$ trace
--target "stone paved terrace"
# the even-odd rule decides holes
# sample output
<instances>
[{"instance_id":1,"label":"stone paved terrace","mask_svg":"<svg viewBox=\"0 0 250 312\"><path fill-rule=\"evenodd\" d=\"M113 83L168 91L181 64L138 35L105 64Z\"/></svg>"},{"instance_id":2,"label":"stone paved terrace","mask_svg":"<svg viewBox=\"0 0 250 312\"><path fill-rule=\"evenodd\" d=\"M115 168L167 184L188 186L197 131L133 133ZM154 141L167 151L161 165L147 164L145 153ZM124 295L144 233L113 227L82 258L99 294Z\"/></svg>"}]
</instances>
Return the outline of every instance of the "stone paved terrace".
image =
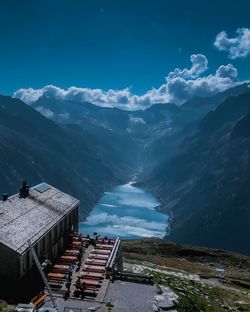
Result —
<instances>
[{"instance_id":1,"label":"stone paved terrace","mask_svg":"<svg viewBox=\"0 0 250 312\"><path fill-rule=\"evenodd\" d=\"M62 298L57 298L56 303L58 308L58 312L73 312L96 311L100 311L107 312L105 311L126 312L151 312L154 310L152 308L154 300L154 296L156 295L156 290L155 286L130 282L118 281L113 282L115 283L110 283L106 294L104 298L104 302L100 302L85 300L71 299L65 300ZM51 307L52 305L49 299L44 306ZM113 306L110 310L107 305L110 301Z\"/></svg>"},{"instance_id":2,"label":"stone paved terrace","mask_svg":"<svg viewBox=\"0 0 250 312\"><path fill-rule=\"evenodd\" d=\"M112 282L104 277L101 283L101 286L98 291L96 296L90 296L86 295L82 298L74 296L75 288L74 284L93 248L93 245L89 245L85 250L84 257L79 271L74 270L72 277L73 279L69 297L65 298L66 289L64 284L60 292L54 292L55 297L58 310L58 312L72 312L95 311L108 311L125 312L129 311L134 312L139 312L143 311L145 312L153 311L154 296L156 295L156 289L154 285L152 285L116 280ZM47 293L47 301L43 307L51 307L52 303L50 298Z\"/></svg>"}]
</instances>

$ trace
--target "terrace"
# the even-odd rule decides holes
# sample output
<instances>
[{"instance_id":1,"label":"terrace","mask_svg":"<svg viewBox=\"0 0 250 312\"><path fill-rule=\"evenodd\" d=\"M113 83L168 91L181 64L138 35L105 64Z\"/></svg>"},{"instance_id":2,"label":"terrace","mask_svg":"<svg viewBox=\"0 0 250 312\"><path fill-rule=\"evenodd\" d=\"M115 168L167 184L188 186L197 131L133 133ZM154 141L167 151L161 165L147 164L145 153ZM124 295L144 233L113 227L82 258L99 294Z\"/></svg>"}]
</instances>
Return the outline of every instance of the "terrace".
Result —
<instances>
[{"instance_id":1,"label":"terrace","mask_svg":"<svg viewBox=\"0 0 250 312\"><path fill-rule=\"evenodd\" d=\"M114 263L118 253L120 244L119 239L115 240L98 237L91 238L88 236L84 237L75 233L71 244L62 256L58 260L46 273L49 284L55 297L60 297L68 299L73 299L88 300L102 302L106 293L108 285L113 278Z\"/></svg>"},{"instance_id":2,"label":"terrace","mask_svg":"<svg viewBox=\"0 0 250 312\"><path fill-rule=\"evenodd\" d=\"M132 279L128 278L122 270L120 259L121 255L120 250L120 239L113 240L96 236L92 238L88 236L84 237L74 234L71 244L65 252L51 268L47 273L48 281L52 290L55 303L58 312L63 312L100 311L118 311L122 312L129 311L143 311L147 312L152 311L152 301L156 293L155 288L152 282L147 280L141 275L132 276ZM54 312L53 303L48 293L46 292L36 297L32 301L37 308L42 306L39 312L49 311Z\"/></svg>"}]
</instances>

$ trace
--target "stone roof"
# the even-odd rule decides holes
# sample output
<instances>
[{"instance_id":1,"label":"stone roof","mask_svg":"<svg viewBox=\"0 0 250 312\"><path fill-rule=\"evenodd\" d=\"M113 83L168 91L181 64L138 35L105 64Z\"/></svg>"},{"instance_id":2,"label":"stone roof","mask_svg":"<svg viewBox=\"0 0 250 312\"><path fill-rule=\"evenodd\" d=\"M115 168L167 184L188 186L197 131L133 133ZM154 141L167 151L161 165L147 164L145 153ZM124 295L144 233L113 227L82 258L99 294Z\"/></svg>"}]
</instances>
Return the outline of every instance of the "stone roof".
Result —
<instances>
[{"instance_id":1,"label":"stone roof","mask_svg":"<svg viewBox=\"0 0 250 312\"><path fill-rule=\"evenodd\" d=\"M10 248L21 255L28 247L28 243L29 239L33 243L40 239L42 236L56 224L67 214L79 204L79 200L47 184L43 183L30 188L29 196L25 198L20 198L18 194L9 197L7 201L0 201L0 243Z\"/></svg>"}]
</instances>

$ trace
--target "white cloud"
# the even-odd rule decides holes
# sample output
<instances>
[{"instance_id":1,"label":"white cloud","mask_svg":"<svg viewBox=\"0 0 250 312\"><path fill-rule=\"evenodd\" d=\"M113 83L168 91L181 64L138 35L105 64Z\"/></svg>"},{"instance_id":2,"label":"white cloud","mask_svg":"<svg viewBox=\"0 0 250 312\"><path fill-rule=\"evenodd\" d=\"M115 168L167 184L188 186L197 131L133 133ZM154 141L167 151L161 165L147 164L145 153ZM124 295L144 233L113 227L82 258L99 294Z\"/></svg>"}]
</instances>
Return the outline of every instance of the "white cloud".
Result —
<instances>
[{"instance_id":1,"label":"white cloud","mask_svg":"<svg viewBox=\"0 0 250 312\"><path fill-rule=\"evenodd\" d=\"M190 56L190 60L192 64L191 68L190 69L186 69L186 68L182 70L178 68L177 67L174 71L170 72L166 78L167 82L168 81L177 77L181 77L185 79L192 78L196 78L203 73L208 69L208 61L206 57L204 55L200 54L194 54Z\"/></svg>"},{"instance_id":2,"label":"white cloud","mask_svg":"<svg viewBox=\"0 0 250 312\"><path fill-rule=\"evenodd\" d=\"M250 55L250 29L246 28L240 28L236 30L236 36L234 37L229 38L227 32L223 31L217 34L214 44L215 47L219 50L228 52L228 54L229 58L233 59L240 58L244 58Z\"/></svg>"},{"instance_id":3,"label":"white cloud","mask_svg":"<svg viewBox=\"0 0 250 312\"><path fill-rule=\"evenodd\" d=\"M194 54L190 56L191 64L191 68L187 68L181 69L177 68L171 72L166 76L165 81L159 88L154 88L141 95L133 94L129 88L118 90L111 89L106 91L101 89L80 88L73 86L67 89L64 89L51 85L46 86L40 89L34 89L30 88L17 90L13 95L13 97L19 98L28 104L32 104L41 97L53 98L61 100L88 102L95 104L102 107L115 107L126 110L144 109L155 103L164 103L171 102L180 105L185 101L195 96L210 96L216 93L224 90L237 84L237 78L238 74L237 70L232 64L222 65L218 68L214 74L204 75L208 68L208 60L203 54ZM43 111L44 115L50 113Z\"/></svg>"},{"instance_id":4,"label":"white cloud","mask_svg":"<svg viewBox=\"0 0 250 312\"><path fill-rule=\"evenodd\" d=\"M130 115L129 118L130 123L133 124L144 124L146 123L144 119L140 117L133 117L133 115Z\"/></svg>"},{"instance_id":5,"label":"white cloud","mask_svg":"<svg viewBox=\"0 0 250 312\"><path fill-rule=\"evenodd\" d=\"M226 78L228 78L232 80L233 81L237 80L238 72L236 68L231 64L227 64L229 65L222 65L217 69L216 74L217 77Z\"/></svg>"},{"instance_id":6,"label":"white cloud","mask_svg":"<svg viewBox=\"0 0 250 312\"><path fill-rule=\"evenodd\" d=\"M41 97L52 98L60 100L76 101L83 102L87 102L95 104L99 106L106 107L112 107L116 106L122 109L136 109L139 102L136 96L133 96L128 88L121 90L115 90L111 89L107 91L100 89L81 88L73 86L67 89L63 89L52 85L48 85L40 89L34 89L30 88L26 89L20 89L16 91L13 95L14 97L19 98L28 104L31 104L38 100ZM143 103L143 97L140 98L140 104Z\"/></svg>"},{"instance_id":7,"label":"white cloud","mask_svg":"<svg viewBox=\"0 0 250 312\"><path fill-rule=\"evenodd\" d=\"M215 74L211 74L204 76L199 77L201 73L203 73L208 69L207 64L207 60L204 55L203 58L199 57L200 60L204 60L198 64L196 62L195 67L191 57L192 65L191 69L176 69L172 72L166 77L166 84L161 85L159 89L155 89L148 91L147 95L155 101L152 103L163 102L172 102L177 104L181 104L185 101L195 96L210 96L216 93L224 90L237 84L237 79L238 73L236 68L231 64L226 65L222 65L216 70Z\"/></svg>"},{"instance_id":8,"label":"white cloud","mask_svg":"<svg viewBox=\"0 0 250 312\"><path fill-rule=\"evenodd\" d=\"M40 106L35 109L38 111L47 118L49 119L53 119L54 115L54 113L50 110L44 107Z\"/></svg>"}]
</instances>

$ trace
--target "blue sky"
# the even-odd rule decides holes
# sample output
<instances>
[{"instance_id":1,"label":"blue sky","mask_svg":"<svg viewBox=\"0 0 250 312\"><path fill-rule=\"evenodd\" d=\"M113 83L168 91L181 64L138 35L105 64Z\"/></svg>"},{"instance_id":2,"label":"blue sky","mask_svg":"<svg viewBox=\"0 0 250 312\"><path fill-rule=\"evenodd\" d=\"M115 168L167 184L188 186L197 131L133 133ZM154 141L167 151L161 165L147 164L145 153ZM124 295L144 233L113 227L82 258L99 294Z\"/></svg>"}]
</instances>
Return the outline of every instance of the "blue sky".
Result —
<instances>
[{"instance_id":1,"label":"blue sky","mask_svg":"<svg viewBox=\"0 0 250 312\"><path fill-rule=\"evenodd\" d=\"M133 94L142 95L153 88L159 88L164 82L167 75L176 68L191 68L190 57L193 53L205 55L208 61L208 67L206 74L214 73L219 66L231 63L238 71L238 79L242 80L249 79L250 65L250 56L230 59L228 50L213 47L217 33L225 31L228 37L236 37L235 31L240 28L250 28L250 2L246 0L230 1L226 0L206 1L126 0L91 0L87 1L79 0L27 0L19 1L9 0L0 2L0 93L5 94L10 94L21 88L29 88L38 89L48 85L52 85L65 89L72 86L84 88L98 88L104 90L111 89L115 90L129 87Z\"/></svg>"}]
</instances>

